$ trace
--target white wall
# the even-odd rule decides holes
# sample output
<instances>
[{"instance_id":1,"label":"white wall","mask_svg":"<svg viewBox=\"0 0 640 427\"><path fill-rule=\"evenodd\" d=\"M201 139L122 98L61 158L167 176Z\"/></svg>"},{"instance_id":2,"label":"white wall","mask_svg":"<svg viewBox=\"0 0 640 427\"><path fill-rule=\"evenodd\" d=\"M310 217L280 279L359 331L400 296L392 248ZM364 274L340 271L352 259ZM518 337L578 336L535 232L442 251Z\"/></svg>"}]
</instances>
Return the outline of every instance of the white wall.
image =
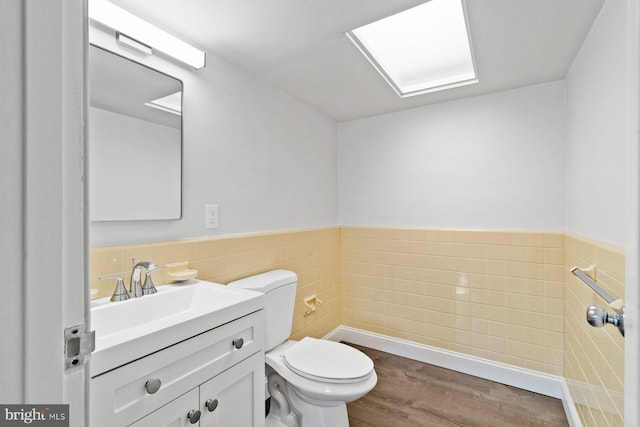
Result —
<instances>
[{"instance_id":1,"label":"white wall","mask_svg":"<svg viewBox=\"0 0 640 427\"><path fill-rule=\"evenodd\" d=\"M553 82L492 94L434 105L338 124L339 221L345 225L402 226L483 229L564 230L564 141L565 137L564 82Z\"/></svg>"},{"instance_id":2,"label":"white wall","mask_svg":"<svg viewBox=\"0 0 640 427\"><path fill-rule=\"evenodd\" d=\"M334 121L247 72L221 60L211 53L207 53L207 67L196 72L153 56L143 61L148 65L180 79L184 82L183 218L175 221L137 221L91 224L91 243L93 247L124 243L147 242L212 235L337 225L336 125ZM204 204L219 204L220 229L204 229ZM90 36L92 41L128 56L135 56L122 50L113 40L91 29Z\"/></svg>"},{"instance_id":3,"label":"white wall","mask_svg":"<svg viewBox=\"0 0 640 427\"><path fill-rule=\"evenodd\" d=\"M567 98L567 228L569 232L621 247L625 246L625 144L628 126L627 54L626 3L621 1L606 1L586 40L571 67L566 80Z\"/></svg>"}]
</instances>

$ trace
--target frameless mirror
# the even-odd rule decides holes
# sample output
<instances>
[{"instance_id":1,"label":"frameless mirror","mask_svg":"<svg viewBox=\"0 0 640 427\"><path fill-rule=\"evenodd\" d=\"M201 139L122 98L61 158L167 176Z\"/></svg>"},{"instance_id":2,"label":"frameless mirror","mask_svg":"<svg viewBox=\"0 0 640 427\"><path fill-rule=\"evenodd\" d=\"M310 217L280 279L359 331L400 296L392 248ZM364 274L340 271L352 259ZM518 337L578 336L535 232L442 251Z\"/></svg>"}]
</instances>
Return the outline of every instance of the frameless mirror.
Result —
<instances>
[{"instance_id":1,"label":"frameless mirror","mask_svg":"<svg viewBox=\"0 0 640 427\"><path fill-rule=\"evenodd\" d=\"M92 45L89 49L89 80L90 104L88 109L89 203L91 221L156 220L177 219L181 217L182 157L182 82L175 78Z\"/></svg>"}]
</instances>

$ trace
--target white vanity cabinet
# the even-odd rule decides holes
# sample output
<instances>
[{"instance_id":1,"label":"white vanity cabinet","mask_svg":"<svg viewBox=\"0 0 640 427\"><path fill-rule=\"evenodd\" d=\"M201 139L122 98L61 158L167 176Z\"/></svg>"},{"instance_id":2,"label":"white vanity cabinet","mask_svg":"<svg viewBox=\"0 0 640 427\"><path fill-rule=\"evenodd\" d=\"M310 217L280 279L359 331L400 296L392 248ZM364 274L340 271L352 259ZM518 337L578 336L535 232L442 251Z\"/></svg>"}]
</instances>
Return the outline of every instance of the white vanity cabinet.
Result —
<instances>
[{"instance_id":1,"label":"white vanity cabinet","mask_svg":"<svg viewBox=\"0 0 640 427\"><path fill-rule=\"evenodd\" d=\"M91 383L91 427L150 426L209 426L264 427L264 312L260 310L207 331L92 378Z\"/></svg>"},{"instance_id":2,"label":"white vanity cabinet","mask_svg":"<svg viewBox=\"0 0 640 427\"><path fill-rule=\"evenodd\" d=\"M174 400L131 425L131 427L184 427L197 424L201 427L252 426L264 425L264 360L261 354L256 354L213 378L205 383Z\"/></svg>"}]
</instances>

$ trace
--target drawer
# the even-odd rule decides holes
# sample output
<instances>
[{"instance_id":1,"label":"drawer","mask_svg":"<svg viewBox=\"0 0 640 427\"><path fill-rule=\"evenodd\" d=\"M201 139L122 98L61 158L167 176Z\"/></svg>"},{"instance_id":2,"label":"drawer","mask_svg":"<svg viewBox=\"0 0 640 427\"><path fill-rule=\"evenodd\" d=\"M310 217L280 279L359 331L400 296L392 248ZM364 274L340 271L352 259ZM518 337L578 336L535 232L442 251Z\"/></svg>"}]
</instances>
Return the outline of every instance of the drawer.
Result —
<instances>
[{"instance_id":1,"label":"drawer","mask_svg":"<svg viewBox=\"0 0 640 427\"><path fill-rule=\"evenodd\" d=\"M264 311L259 311L201 334L96 377L91 380L91 411L92 427L106 426L110 427L125 426L151 412L248 357L264 349ZM151 394L145 385L152 380L159 380L159 389ZM237 349L233 342L238 339L243 339L243 345Z\"/></svg>"}]
</instances>

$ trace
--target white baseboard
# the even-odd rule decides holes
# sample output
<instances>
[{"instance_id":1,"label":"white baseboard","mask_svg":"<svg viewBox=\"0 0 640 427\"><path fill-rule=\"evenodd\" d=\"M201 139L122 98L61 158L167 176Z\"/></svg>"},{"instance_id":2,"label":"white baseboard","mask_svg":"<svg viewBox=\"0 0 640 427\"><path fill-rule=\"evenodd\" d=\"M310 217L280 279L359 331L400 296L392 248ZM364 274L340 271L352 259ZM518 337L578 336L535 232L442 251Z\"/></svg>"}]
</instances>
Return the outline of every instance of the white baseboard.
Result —
<instances>
[{"instance_id":1,"label":"white baseboard","mask_svg":"<svg viewBox=\"0 0 640 427\"><path fill-rule=\"evenodd\" d=\"M565 381L563 377L543 373L502 363L467 355L430 346L366 331L341 325L323 338L332 341L344 341L445 368L519 388L560 399L562 400L565 413L571 427L583 427Z\"/></svg>"},{"instance_id":2,"label":"white baseboard","mask_svg":"<svg viewBox=\"0 0 640 427\"><path fill-rule=\"evenodd\" d=\"M564 378L562 378L562 386L563 394L561 398L563 405L570 427L583 427L580 417L577 411L576 406L573 399L567 384Z\"/></svg>"}]
</instances>

